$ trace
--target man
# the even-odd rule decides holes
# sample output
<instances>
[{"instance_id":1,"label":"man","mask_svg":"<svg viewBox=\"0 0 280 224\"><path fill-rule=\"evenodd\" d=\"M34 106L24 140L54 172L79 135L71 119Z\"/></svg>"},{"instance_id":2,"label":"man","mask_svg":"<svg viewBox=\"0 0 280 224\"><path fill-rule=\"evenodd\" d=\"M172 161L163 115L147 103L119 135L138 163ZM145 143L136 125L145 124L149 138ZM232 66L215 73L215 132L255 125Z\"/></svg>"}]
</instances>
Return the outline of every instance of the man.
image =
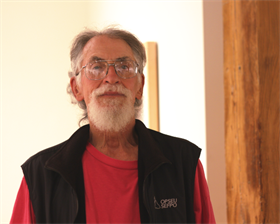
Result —
<instances>
[{"instance_id":1,"label":"man","mask_svg":"<svg viewBox=\"0 0 280 224\"><path fill-rule=\"evenodd\" d=\"M71 64L69 93L73 94L75 100L84 111L84 116L81 121L88 120L88 125L83 126L66 141L58 145L42 151L28 159L22 166L24 177L15 204L11 223L141 223L215 223L207 185L199 158L200 150L197 146L185 140L169 136L147 129L141 121L135 119L141 103L144 83L143 69L146 61L145 50L141 42L133 35L126 31L113 28L109 28L100 32L92 30L87 30L79 34L74 40L71 50Z\"/></svg>"}]
</instances>

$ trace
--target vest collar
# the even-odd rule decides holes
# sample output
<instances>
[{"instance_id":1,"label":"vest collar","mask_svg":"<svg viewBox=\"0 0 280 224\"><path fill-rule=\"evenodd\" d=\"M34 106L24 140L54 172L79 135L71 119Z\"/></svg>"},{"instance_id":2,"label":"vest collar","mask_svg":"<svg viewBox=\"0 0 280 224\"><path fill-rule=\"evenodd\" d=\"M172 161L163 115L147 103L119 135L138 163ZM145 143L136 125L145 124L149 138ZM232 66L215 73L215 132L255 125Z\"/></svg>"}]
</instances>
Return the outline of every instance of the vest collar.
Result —
<instances>
[{"instance_id":1,"label":"vest collar","mask_svg":"<svg viewBox=\"0 0 280 224\"><path fill-rule=\"evenodd\" d=\"M138 135L138 143L139 141L138 150L138 163L140 168L142 163L144 167L144 171L140 171L143 172L145 178L154 170L161 165L165 163L171 163L164 155L161 150L160 151L159 145L151 134L155 131L147 129L145 125L140 121L136 119L136 126L135 124L136 131Z\"/></svg>"},{"instance_id":2,"label":"vest collar","mask_svg":"<svg viewBox=\"0 0 280 224\"><path fill-rule=\"evenodd\" d=\"M54 155L47 160L45 167L49 169L58 172L75 190L79 171L82 167L82 157L87 145L89 137L90 130L89 125L85 125L77 130L61 147ZM144 177L145 177L151 172L159 166L164 163L171 163L163 154L159 148L158 143L154 139L151 133L152 131L146 128L144 124L140 121L136 120L135 128L138 135L138 143L139 141L138 151L139 169L143 169Z\"/></svg>"},{"instance_id":3,"label":"vest collar","mask_svg":"<svg viewBox=\"0 0 280 224\"><path fill-rule=\"evenodd\" d=\"M53 170L57 172L75 189L76 189L77 180L79 172L82 167L82 156L86 148L87 143L89 138L89 125L85 125L78 129L60 148L57 152L46 161L45 166L48 169Z\"/></svg>"}]
</instances>

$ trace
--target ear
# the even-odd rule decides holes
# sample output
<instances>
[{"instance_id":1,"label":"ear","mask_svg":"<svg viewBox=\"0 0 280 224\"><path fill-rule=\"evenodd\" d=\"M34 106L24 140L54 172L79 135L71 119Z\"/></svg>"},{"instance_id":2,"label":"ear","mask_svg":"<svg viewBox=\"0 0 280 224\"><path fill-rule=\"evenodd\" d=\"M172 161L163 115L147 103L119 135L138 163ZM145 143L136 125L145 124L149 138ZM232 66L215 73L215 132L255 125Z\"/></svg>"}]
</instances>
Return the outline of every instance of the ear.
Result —
<instances>
[{"instance_id":1,"label":"ear","mask_svg":"<svg viewBox=\"0 0 280 224\"><path fill-rule=\"evenodd\" d=\"M77 101L82 101L84 98L82 92L81 87L79 87L77 82L76 77L72 77L70 80L70 83L72 91Z\"/></svg>"},{"instance_id":2,"label":"ear","mask_svg":"<svg viewBox=\"0 0 280 224\"><path fill-rule=\"evenodd\" d=\"M145 77L142 73L141 76L141 80L139 84L138 83L138 88L139 88L136 94L136 98L139 99L141 99L143 94L143 90L145 82Z\"/></svg>"}]
</instances>

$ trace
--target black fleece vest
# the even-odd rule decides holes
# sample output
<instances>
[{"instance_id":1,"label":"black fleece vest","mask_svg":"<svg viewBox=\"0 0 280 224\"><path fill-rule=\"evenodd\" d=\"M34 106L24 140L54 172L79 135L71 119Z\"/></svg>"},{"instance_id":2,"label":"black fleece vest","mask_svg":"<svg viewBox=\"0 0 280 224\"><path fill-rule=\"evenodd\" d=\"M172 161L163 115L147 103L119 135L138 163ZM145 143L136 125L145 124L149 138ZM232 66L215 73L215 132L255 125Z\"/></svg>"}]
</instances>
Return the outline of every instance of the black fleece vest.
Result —
<instances>
[{"instance_id":1,"label":"black fleece vest","mask_svg":"<svg viewBox=\"0 0 280 224\"><path fill-rule=\"evenodd\" d=\"M147 129L142 122L136 120L135 128L138 135L139 142L138 165L139 202L141 222L146 223L150 222L155 223L195 223L195 216L193 206L193 198L195 171L200 153L200 149L189 141L169 136ZM81 159L87 143L89 135L89 125L82 127L70 137L70 139L58 145L42 151L28 159L22 166L24 174L29 190L31 200L37 223L86 223L84 188L82 164Z\"/></svg>"}]
</instances>

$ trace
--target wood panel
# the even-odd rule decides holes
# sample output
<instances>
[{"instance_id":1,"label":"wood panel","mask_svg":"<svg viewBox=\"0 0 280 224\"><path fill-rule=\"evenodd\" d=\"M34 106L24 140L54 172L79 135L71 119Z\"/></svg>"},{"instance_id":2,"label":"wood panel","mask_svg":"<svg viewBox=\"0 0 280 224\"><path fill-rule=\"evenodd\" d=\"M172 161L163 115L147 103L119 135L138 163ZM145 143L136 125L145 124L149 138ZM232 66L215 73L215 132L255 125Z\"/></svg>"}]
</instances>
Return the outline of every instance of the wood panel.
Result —
<instances>
[{"instance_id":1,"label":"wood panel","mask_svg":"<svg viewBox=\"0 0 280 224\"><path fill-rule=\"evenodd\" d=\"M280 95L279 87L280 85L279 72L279 27L280 23L279 10L280 1L258 1L258 15L257 26L260 28L258 38L259 53L260 93L260 131L261 139L260 143L261 159L261 181L262 209L263 223L280 223L280 191L279 178L280 174L279 169L279 135L280 131L279 114Z\"/></svg>"},{"instance_id":2,"label":"wood panel","mask_svg":"<svg viewBox=\"0 0 280 224\"><path fill-rule=\"evenodd\" d=\"M279 223L279 115L279 106L280 102L279 89L279 1L263 1L253 0L241 1L223 0L224 33L224 73L225 95L225 131L227 187L227 214L229 223Z\"/></svg>"},{"instance_id":3,"label":"wood panel","mask_svg":"<svg viewBox=\"0 0 280 224\"><path fill-rule=\"evenodd\" d=\"M159 108L158 87L158 77L157 56L157 43L155 42L145 42L144 44L145 46L147 58L146 71L145 78L146 86L148 89L148 99L147 97L149 112L149 128L154 130L159 131Z\"/></svg>"}]
</instances>

